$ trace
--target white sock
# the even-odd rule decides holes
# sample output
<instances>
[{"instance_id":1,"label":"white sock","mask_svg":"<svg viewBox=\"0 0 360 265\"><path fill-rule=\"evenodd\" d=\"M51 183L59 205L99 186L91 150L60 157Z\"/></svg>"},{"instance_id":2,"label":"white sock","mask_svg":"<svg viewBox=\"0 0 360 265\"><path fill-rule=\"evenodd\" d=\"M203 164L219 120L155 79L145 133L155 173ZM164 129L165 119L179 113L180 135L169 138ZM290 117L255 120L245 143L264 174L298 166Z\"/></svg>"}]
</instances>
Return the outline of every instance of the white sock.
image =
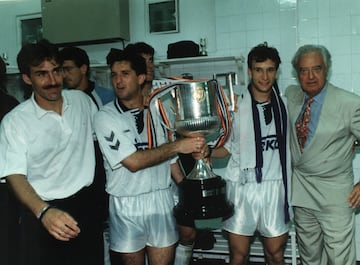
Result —
<instances>
[{"instance_id":1,"label":"white sock","mask_svg":"<svg viewBox=\"0 0 360 265\"><path fill-rule=\"evenodd\" d=\"M194 244L188 245L184 245L179 243L176 248L175 256L174 265L189 265L192 256L192 252Z\"/></svg>"}]
</instances>

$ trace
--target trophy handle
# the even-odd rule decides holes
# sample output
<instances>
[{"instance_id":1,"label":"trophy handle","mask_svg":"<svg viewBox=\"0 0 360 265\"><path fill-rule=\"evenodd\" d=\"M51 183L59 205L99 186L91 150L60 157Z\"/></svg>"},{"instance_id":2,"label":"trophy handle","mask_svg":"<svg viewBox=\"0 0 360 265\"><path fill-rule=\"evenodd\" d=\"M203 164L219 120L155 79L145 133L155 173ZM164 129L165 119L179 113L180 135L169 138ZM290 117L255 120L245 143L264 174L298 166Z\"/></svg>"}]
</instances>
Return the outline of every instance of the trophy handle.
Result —
<instances>
[{"instance_id":1,"label":"trophy handle","mask_svg":"<svg viewBox=\"0 0 360 265\"><path fill-rule=\"evenodd\" d=\"M226 97L228 106L230 111L235 111L235 104L236 106L235 98L234 85L237 85L238 83L238 78L236 73L234 72L227 72L229 73L224 73L216 74L215 77L217 79L221 78L225 78L225 86L222 86L222 88L225 92Z\"/></svg>"},{"instance_id":2,"label":"trophy handle","mask_svg":"<svg viewBox=\"0 0 360 265\"><path fill-rule=\"evenodd\" d=\"M148 119L148 138L152 140L148 142L151 149L156 138L156 132L155 134L156 128L152 124L160 123L163 127L163 128L167 130L168 139L171 141L174 139L175 128L173 128L174 122L170 121L167 114L166 109L161 100L161 98L167 95L174 90L179 81L168 83L167 85L159 87L152 91L149 97L149 104L148 108L149 108L148 116L147 121Z\"/></svg>"},{"instance_id":3,"label":"trophy handle","mask_svg":"<svg viewBox=\"0 0 360 265\"><path fill-rule=\"evenodd\" d=\"M169 117L167 114L166 109L163 104L161 99L160 97L157 101L156 108L157 106L158 111L157 113L161 116L160 121L161 124L168 130L173 132L177 131L175 127L171 127L171 124L174 124L174 122L171 123L170 119L169 121ZM175 118L176 113L173 107L168 107L169 111L174 115Z\"/></svg>"}]
</instances>

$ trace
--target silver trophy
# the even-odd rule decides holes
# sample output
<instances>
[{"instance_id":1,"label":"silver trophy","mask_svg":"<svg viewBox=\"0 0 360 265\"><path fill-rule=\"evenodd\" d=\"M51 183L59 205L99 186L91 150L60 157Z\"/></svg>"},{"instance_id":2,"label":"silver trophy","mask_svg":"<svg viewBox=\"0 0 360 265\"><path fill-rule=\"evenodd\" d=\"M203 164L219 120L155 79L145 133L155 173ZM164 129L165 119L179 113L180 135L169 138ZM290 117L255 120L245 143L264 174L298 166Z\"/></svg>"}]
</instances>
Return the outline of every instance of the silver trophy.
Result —
<instances>
[{"instance_id":1,"label":"silver trophy","mask_svg":"<svg viewBox=\"0 0 360 265\"><path fill-rule=\"evenodd\" d=\"M172 130L184 137L195 137L198 133L207 137L218 135L221 127L222 121L217 110L217 101L219 98L219 89L217 81L214 79L200 82L187 81L185 82L174 83L172 89L172 98L175 103L172 111L175 116ZM220 218L225 219L232 215L233 211L233 206L226 198L226 182L212 171L210 165L202 159L196 162L194 167L179 186L179 201L174 210L174 214L179 223L187 223L187 220L196 220Z\"/></svg>"}]
</instances>

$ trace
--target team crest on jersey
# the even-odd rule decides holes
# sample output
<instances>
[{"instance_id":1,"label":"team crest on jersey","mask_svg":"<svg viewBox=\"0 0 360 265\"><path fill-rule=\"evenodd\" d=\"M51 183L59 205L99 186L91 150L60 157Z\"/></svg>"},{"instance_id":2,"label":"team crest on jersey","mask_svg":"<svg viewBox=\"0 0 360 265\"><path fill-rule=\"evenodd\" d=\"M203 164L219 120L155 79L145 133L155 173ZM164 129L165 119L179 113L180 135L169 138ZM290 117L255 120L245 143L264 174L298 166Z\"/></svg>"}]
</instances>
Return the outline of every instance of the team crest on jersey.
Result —
<instances>
[{"instance_id":1,"label":"team crest on jersey","mask_svg":"<svg viewBox=\"0 0 360 265\"><path fill-rule=\"evenodd\" d=\"M117 139L115 139L115 135L113 131L112 130L109 136L104 136L105 139L108 143L109 141L109 147L114 150L118 150L120 145L120 141Z\"/></svg>"}]
</instances>

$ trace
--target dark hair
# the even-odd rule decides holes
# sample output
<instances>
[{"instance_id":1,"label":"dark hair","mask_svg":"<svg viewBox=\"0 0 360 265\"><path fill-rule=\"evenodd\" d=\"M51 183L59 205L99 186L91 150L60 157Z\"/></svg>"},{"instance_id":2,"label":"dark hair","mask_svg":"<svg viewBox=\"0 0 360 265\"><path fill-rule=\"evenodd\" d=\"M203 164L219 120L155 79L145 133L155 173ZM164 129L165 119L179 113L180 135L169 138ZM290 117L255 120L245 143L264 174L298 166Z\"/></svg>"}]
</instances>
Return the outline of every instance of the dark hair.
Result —
<instances>
[{"instance_id":1,"label":"dark hair","mask_svg":"<svg viewBox=\"0 0 360 265\"><path fill-rule=\"evenodd\" d=\"M87 54L83 49L76 47L72 47L74 46L70 47L66 47L61 50L60 53L62 60L70 60L74 61L75 65L80 68L82 65L86 65L88 69L87 74L89 73L90 66L90 62L89 58Z\"/></svg>"},{"instance_id":2,"label":"dark hair","mask_svg":"<svg viewBox=\"0 0 360 265\"><path fill-rule=\"evenodd\" d=\"M111 67L114 62L119 55L120 57L120 55L123 51L124 50L113 48L112 47L106 57L107 66L108 64Z\"/></svg>"},{"instance_id":3,"label":"dark hair","mask_svg":"<svg viewBox=\"0 0 360 265\"><path fill-rule=\"evenodd\" d=\"M125 47L124 51L126 51L130 53L134 53L139 55L144 54L154 55L155 51L153 47L148 44L144 42L137 42L133 44L129 44Z\"/></svg>"},{"instance_id":4,"label":"dark hair","mask_svg":"<svg viewBox=\"0 0 360 265\"><path fill-rule=\"evenodd\" d=\"M38 66L46 60L53 60L60 65L62 65L62 60L59 52L57 46L51 43L47 39L43 39L36 43L29 43L24 45L21 49L17 56L17 62L20 73L30 75L30 67L34 66Z\"/></svg>"},{"instance_id":5,"label":"dark hair","mask_svg":"<svg viewBox=\"0 0 360 265\"><path fill-rule=\"evenodd\" d=\"M130 63L131 67L136 73L137 75L144 74L146 75L147 71L145 59L141 56L137 54L131 53L124 50L125 51L118 52L112 56L110 64L110 68L112 67L115 62L120 62L125 61Z\"/></svg>"},{"instance_id":6,"label":"dark hair","mask_svg":"<svg viewBox=\"0 0 360 265\"><path fill-rule=\"evenodd\" d=\"M251 69L252 67L252 63L253 61L258 62L263 62L267 60L268 59L272 60L275 64L276 65L276 69L278 69L279 65L280 65L281 61L278 51L274 48L272 47L268 47L267 42L262 43L264 44L260 44L251 49L251 50L248 55L248 59L247 64L248 62L248 68Z\"/></svg>"}]
</instances>

